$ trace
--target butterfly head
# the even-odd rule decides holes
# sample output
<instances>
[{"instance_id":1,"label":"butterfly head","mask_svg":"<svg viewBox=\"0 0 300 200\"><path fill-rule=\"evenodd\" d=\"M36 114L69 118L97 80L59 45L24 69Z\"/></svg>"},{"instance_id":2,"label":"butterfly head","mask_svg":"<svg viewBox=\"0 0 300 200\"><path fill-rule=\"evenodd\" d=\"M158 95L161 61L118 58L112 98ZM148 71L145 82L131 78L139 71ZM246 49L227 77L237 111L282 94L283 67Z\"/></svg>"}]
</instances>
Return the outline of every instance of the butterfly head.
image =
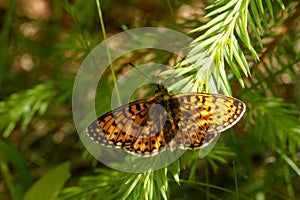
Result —
<instances>
[{"instance_id":1,"label":"butterfly head","mask_svg":"<svg viewBox=\"0 0 300 200\"><path fill-rule=\"evenodd\" d=\"M155 84L157 85L157 89L155 93L167 93L168 92L166 88L165 89L164 85L160 84Z\"/></svg>"}]
</instances>

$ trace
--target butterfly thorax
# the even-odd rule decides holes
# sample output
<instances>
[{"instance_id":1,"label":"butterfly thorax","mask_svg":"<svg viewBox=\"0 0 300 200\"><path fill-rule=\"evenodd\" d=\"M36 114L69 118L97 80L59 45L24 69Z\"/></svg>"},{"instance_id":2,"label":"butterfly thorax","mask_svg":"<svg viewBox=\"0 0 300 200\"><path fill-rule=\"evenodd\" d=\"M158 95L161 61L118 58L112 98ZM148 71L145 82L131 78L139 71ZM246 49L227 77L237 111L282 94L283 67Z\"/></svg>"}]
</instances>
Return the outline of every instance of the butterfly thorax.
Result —
<instances>
[{"instance_id":1,"label":"butterfly thorax","mask_svg":"<svg viewBox=\"0 0 300 200\"><path fill-rule=\"evenodd\" d=\"M154 114L151 118L155 120L164 120L159 123L161 123L161 127L164 133L164 138L167 144L174 138L177 132L178 128L178 121L181 120L181 115L180 104L177 98L174 98L174 95L169 93L166 88L162 85L161 84L157 84L158 91L157 89L154 99L156 105L160 105L163 109L155 113Z\"/></svg>"}]
</instances>

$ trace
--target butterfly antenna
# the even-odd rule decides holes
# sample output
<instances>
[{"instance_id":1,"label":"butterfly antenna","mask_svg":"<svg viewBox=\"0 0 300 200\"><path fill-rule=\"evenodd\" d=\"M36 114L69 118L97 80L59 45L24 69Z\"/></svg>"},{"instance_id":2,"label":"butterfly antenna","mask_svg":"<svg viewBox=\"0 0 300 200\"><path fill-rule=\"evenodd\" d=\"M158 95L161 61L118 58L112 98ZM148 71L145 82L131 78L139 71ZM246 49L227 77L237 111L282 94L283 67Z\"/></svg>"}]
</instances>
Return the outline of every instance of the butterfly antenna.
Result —
<instances>
[{"instance_id":1,"label":"butterfly antenna","mask_svg":"<svg viewBox=\"0 0 300 200\"><path fill-rule=\"evenodd\" d=\"M128 64L133 67L145 77L149 80L150 80L148 76L143 72L136 67L133 63L129 62Z\"/></svg>"}]
</instances>

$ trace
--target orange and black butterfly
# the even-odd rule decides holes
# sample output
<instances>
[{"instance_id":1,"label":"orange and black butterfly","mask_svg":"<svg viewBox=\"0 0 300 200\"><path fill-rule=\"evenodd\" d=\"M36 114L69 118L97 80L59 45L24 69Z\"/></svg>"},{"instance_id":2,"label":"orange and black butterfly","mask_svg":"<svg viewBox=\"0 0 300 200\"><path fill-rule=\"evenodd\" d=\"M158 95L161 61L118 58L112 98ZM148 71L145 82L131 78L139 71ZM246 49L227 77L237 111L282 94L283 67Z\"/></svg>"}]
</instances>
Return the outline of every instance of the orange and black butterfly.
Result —
<instances>
[{"instance_id":1,"label":"orange and black butterfly","mask_svg":"<svg viewBox=\"0 0 300 200\"><path fill-rule=\"evenodd\" d=\"M158 89L153 97L135 101L123 106L117 108L101 116L95 121L88 126L87 131L88 136L97 143L118 148L122 148L129 153L142 156L151 156L158 153L168 146L172 148L176 146L181 149L194 149L201 148L208 145L219 133L228 129L237 123L245 113L246 107L243 102L235 98L226 96L219 94L195 93L170 94L164 86L157 84Z\"/></svg>"}]
</instances>

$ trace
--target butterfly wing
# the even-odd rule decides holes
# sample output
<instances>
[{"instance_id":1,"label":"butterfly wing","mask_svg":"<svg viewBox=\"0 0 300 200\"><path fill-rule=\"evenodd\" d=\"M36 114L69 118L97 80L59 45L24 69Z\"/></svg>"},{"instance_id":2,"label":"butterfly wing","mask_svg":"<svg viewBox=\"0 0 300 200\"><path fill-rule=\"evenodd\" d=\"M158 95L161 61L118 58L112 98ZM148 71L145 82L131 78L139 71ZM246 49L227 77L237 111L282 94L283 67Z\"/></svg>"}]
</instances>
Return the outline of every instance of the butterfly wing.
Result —
<instances>
[{"instance_id":1,"label":"butterfly wing","mask_svg":"<svg viewBox=\"0 0 300 200\"><path fill-rule=\"evenodd\" d=\"M171 142L172 147L175 141L180 149L197 148L202 148L213 142L220 132L224 131L236 124L243 115L245 111L246 107L244 103L237 99L218 94L190 93L174 95L165 94L172 99L167 103L158 98L164 96L157 94L155 97L136 101L113 110L101 116L87 128L88 135L96 142L108 146L123 148L130 153L143 156L154 155ZM156 105L162 103L167 110L161 109ZM168 117L166 124L166 116Z\"/></svg>"},{"instance_id":2,"label":"butterfly wing","mask_svg":"<svg viewBox=\"0 0 300 200\"><path fill-rule=\"evenodd\" d=\"M184 94L174 95L172 98L176 98L180 105L181 114L178 124L178 130L176 135L174 139L177 144L181 149L195 148L201 148L208 145L210 143L217 137L218 133L222 132L228 129L237 123L243 115L246 109L245 104L241 101L235 98L217 94L193 93L188 93Z\"/></svg>"},{"instance_id":3,"label":"butterfly wing","mask_svg":"<svg viewBox=\"0 0 300 200\"><path fill-rule=\"evenodd\" d=\"M106 146L110 146L124 149L128 152L133 154L144 155L151 155L157 152L165 146L165 142L162 130L163 122L153 123L149 114L151 108L155 103L155 99L153 98L143 100L139 100L120 107L113 110L103 115L87 127L87 133L91 139L98 143ZM156 118L160 116L156 116Z\"/></svg>"}]
</instances>

